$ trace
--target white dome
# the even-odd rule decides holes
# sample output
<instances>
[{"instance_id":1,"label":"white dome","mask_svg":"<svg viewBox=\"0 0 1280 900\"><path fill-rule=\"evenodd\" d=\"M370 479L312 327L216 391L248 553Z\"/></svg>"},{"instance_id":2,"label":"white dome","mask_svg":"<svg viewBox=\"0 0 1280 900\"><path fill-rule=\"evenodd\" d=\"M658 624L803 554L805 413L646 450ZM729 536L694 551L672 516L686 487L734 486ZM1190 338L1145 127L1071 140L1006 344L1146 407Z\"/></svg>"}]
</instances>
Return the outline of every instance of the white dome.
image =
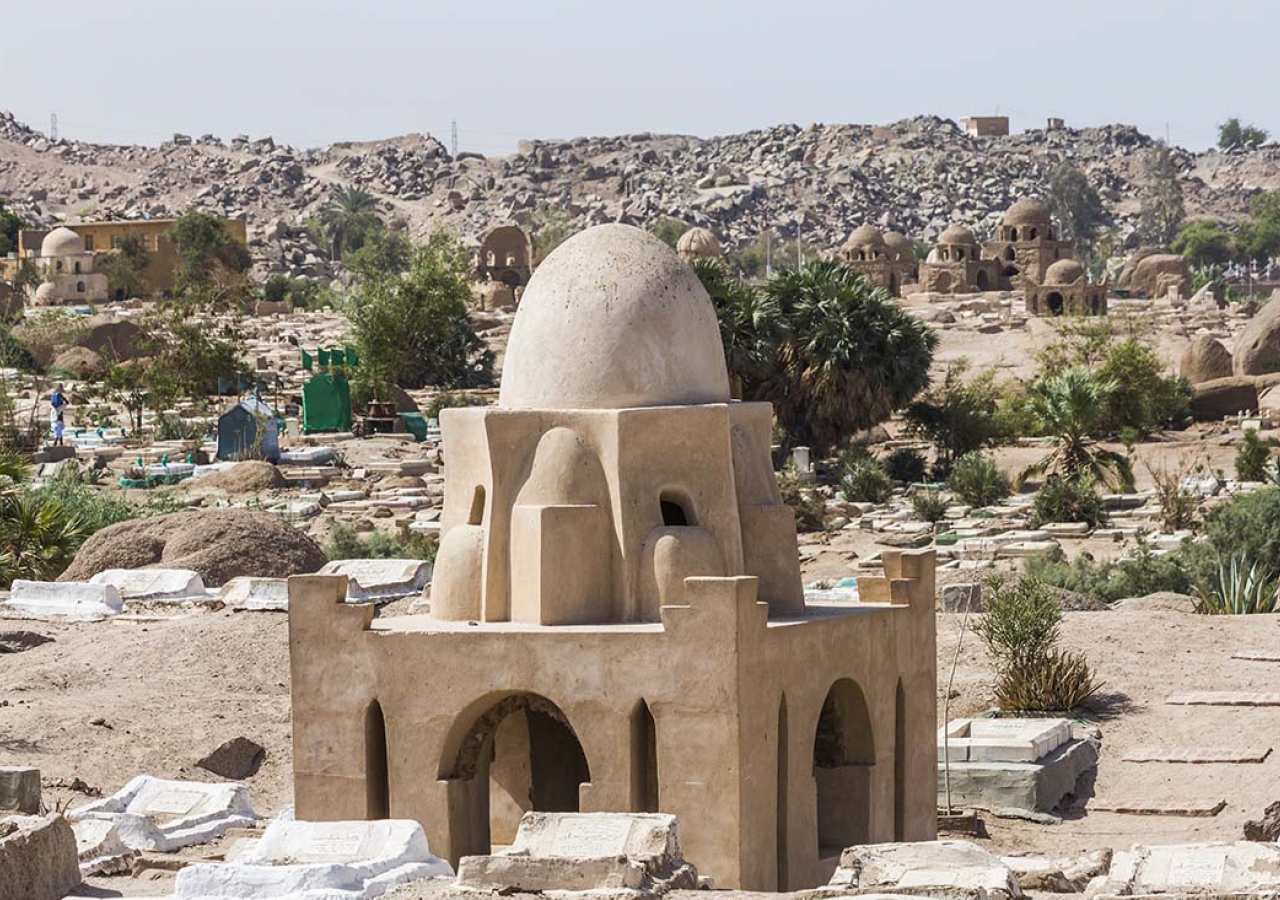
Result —
<instances>
[{"instance_id":1,"label":"white dome","mask_svg":"<svg viewBox=\"0 0 1280 900\"><path fill-rule=\"evenodd\" d=\"M729 402L730 390L717 319L712 303L690 266L659 239L632 225L608 224L586 229L563 243L536 270L523 295L511 332L502 378L499 406L511 409L611 409Z\"/></svg>"},{"instance_id":2,"label":"white dome","mask_svg":"<svg viewBox=\"0 0 1280 900\"><path fill-rule=\"evenodd\" d=\"M43 240L41 246L41 257L56 257L76 255L85 253L85 247L83 239L76 233L65 226L52 230Z\"/></svg>"},{"instance_id":3,"label":"white dome","mask_svg":"<svg viewBox=\"0 0 1280 900\"><path fill-rule=\"evenodd\" d=\"M34 299L37 304L47 304L56 301L56 287L53 283L45 282L40 285L35 292Z\"/></svg>"},{"instance_id":4,"label":"white dome","mask_svg":"<svg viewBox=\"0 0 1280 900\"><path fill-rule=\"evenodd\" d=\"M677 252L684 258L689 261L699 258L718 258L721 254L721 248L719 242L710 230L700 227L693 227L683 233L677 242Z\"/></svg>"}]
</instances>

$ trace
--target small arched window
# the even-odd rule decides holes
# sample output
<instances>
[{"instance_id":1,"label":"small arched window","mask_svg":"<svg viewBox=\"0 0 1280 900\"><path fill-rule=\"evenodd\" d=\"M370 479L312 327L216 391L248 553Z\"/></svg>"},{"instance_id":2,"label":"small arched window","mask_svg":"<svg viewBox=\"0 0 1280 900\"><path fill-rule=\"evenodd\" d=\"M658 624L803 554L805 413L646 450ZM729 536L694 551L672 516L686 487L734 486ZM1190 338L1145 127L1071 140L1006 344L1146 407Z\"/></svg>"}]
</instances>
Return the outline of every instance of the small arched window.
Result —
<instances>
[{"instance_id":1,"label":"small arched window","mask_svg":"<svg viewBox=\"0 0 1280 900\"><path fill-rule=\"evenodd\" d=\"M86 289L85 283L82 281L78 281L76 287L77 293L84 293Z\"/></svg>"},{"instance_id":2,"label":"small arched window","mask_svg":"<svg viewBox=\"0 0 1280 900\"><path fill-rule=\"evenodd\" d=\"M74 264L74 273L78 275L81 274L82 269L81 267L81 263L77 261Z\"/></svg>"},{"instance_id":3,"label":"small arched window","mask_svg":"<svg viewBox=\"0 0 1280 900\"><path fill-rule=\"evenodd\" d=\"M667 490L660 495L660 508L663 527L685 527L697 525L697 518L689 498L679 491Z\"/></svg>"}]
</instances>

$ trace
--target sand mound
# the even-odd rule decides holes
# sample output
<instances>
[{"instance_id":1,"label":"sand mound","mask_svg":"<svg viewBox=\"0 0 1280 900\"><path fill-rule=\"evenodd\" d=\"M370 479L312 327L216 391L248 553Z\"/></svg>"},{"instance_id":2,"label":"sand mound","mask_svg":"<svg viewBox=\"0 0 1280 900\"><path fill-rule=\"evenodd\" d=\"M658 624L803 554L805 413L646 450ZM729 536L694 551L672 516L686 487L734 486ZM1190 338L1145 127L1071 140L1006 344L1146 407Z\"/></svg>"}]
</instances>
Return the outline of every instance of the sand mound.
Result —
<instances>
[{"instance_id":1,"label":"sand mound","mask_svg":"<svg viewBox=\"0 0 1280 900\"><path fill-rule=\"evenodd\" d=\"M323 553L309 537L273 515L258 511L236 509L228 510L192 510L114 524L96 533L84 544L60 580L81 582L108 568L187 568L199 573L207 586L218 586L237 576L281 577L315 572L327 561Z\"/></svg>"},{"instance_id":2,"label":"sand mound","mask_svg":"<svg viewBox=\"0 0 1280 900\"><path fill-rule=\"evenodd\" d=\"M230 494L252 493L284 487L287 481L276 466L268 462L256 460L241 461L227 469L208 474L189 482L190 489L198 491L206 489L220 490Z\"/></svg>"}]
</instances>

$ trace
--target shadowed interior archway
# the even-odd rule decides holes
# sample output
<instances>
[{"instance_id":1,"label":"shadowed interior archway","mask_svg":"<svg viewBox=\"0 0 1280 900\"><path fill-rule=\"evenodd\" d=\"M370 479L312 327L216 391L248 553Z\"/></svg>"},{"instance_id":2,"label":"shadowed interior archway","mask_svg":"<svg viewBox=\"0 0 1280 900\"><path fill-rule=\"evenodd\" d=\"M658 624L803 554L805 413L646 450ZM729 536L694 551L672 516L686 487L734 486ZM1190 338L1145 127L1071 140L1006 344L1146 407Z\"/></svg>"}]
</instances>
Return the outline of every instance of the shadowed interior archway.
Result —
<instances>
[{"instance_id":1,"label":"shadowed interior archway","mask_svg":"<svg viewBox=\"0 0 1280 900\"><path fill-rule=\"evenodd\" d=\"M852 679L840 679L833 684L825 698L815 731L813 765L817 797L817 830L820 859L838 855L844 848L870 841L871 778L875 761L875 746L869 709L862 689Z\"/></svg>"}]
</instances>

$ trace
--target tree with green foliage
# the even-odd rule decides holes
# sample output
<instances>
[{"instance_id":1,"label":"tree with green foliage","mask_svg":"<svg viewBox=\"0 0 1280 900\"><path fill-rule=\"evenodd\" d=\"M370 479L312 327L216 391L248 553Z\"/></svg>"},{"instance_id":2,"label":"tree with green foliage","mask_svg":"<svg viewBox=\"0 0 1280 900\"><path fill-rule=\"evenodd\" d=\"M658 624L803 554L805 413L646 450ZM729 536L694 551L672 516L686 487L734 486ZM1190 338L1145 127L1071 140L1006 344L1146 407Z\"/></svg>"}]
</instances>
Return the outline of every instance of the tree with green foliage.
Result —
<instances>
[{"instance_id":1,"label":"tree with green foliage","mask_svg":"<svg viewBox=\"0 0 1280 900\"><path fill-rule=\"evenodd\" d=\"M1243 126L1239 117L1231 117L1219 126L1218 147L1223 150L1244 147L1254 148L1266 142L1269 136L1268 132L1251 124Z\"/></svg>"},{"instance_id":2,"label":"tree with green foliage","mask_svg":"<svg viewBox=\"0 0 1280 900\"><path fill-rule=\"evenodd\" d=\"M519 220L522 227L530 233L534 256L533 263L535 267L540 264L563 242L581 230L581 225L577 224L572 216L562 208L544 204L523 215Z\"/></svg>"},{"instance_id":3,"label":"tree with green foliage","mask_svg":"<svg viewBox=\"0 0 1280 900\"><path fill-rule=\"evenodd\" d=\"M406 271L376 271L366 259L358 268L355 286L347 311L351 333L360 358L359 374L377 390L388 383L416 389L431 384L449 388L480 387L493 382L493 356L473 330L468 313L473 298L467 254L448 233L434 232L426 243L411 247Z\"/></svg>"},{"instance_id":4,"label":"tree with green foliage","mask_svg":"<svg viewBox=\"0 0 1280 900\"><path fill-rule=\"evenodd\" d=\"M710 297L716 311L733 397L741 400L748 385L758 385L776 359L777 348L785 326L776 300L766 292L746 284L731 274L720 260L700 259L694 261L693 268Z\"/></svg>"},{"instance_id":5,"label":"tree with green foliage","mask_svg":"<svg viewBox=\"0 0 1280 900\"><path fill-rule=\"evenodd\" d=\"M106 275L110 292L114 295L125 299L142 297L147 289L147 273L151 259L139 237L131 235L125 237L116 251L97 254L94 261L95 269Z\"/></svg>"},{"instance_id":6,"label":"tree with green foliage","mask_svg":"<svg viewBox=\"0 0 1280 900\"><path fill-rule=\"evenodd\" d=\"M1263 264L1280 254L1280 190L1263 191L1251 201L1251 216L1237 227L1235 242L1240 258Z\"/></svg>"},{"instance_id":7,"label":"tree with green foliage","mask_svg":"<svg viewBox=\"0 0 1280 900\"><path fill-rule=\"evenodd\" d=\"M1114 383L1099 378L1083 367L1073 366L1061 372L1041 378L1031 388L1032 408L1044 431L1053 440L1054 448L1047 456L1020 472L1015 482L1020 485L1033 477L1056 474L1069 478L1107 484L1119 490L1133 490L1134 477L1131 464L1127 456L1100 447L1094 439L1102 432L1106 406L1116 387Z\"/></svg>"},{"instance_id":8,"label":"tree with green foliage","mask_svg":"<svg viewBox=\"0 0 1280 900\"><path fill-rule=\"evenodd\" d=\"M1072 241L1077 257L1086 258L1105 215L1100 196L1083 172L1068 160L1062 160L1051 173L1048 194L1048 201L1054 215L1060 224L1063 239Z\"/></svg>"},{"instance_id":9,"label":"tree with green foliage","mask_svg":"<svg viewBox=\"0 0 1280 900\"><path fill-rule=\"evenodd\" d=\"M6 208L4 199L0 197L0 258L12 252L18 252L19 233L24 226L23 220L16 214Z\"/></svg>"},{"instance_id":10,"label":"tree with green foliage","mask_svg":"<svg viewBox=\"0 0 1280 900\"><path fill-rule=\"evenodd\" d=\"M946 477L956 460L964 455L999 443L1004 437L1003 423L999 415L998 403L1000 392L996 384L994 371L987 370L966 381L969 361L962 358L948 365L941 382L932 386L905 410L907 430L928 440L934 445L936 457L936 475Z\"/></svg>"},{"instance_id":11,"label":"tree with green foliage","mask_svg":"<svg viewBox=\"0 0 1280 900\"><path fill-rule=\"evenodd\" d=\"M1199 219L1185 223L1179 230L1171 245L1172 251L1185 257L1194 268L1212 265L1226 265L1234 258L1235 250L1232 235L1218 221Z\"/></svg>"},{"instance_id":12,"label":"tree with green foliage","mask_svg":"<svg viewBox=\"0 0 1280 900\"><path fill-rule=\"evenodd\" d=\"M680 237L691 228L689 224L681 220L668 216L664 216L653 222L649 227L649 231L673 249L677 246Z\"/></svg>"},{"instance_id":13,"label":"tree with green foliage","mask_svg":"<svg viewBox=\"0 0 1280 900\"><path fill-rule=\"evenodd\" d=\"M359 249L371 234L382 229L383 223L377 208L377 199L366 190L353 186L341 186L336 188L330 200L319 212L318 221L329 243L331 259L338 260L343 259L346 252Z\"/></svg>"},{"instance_id":14,"label":"tree with green foliage","mask_svg":"<svg viewBox=\"0 0 1280 900\"><path fill-rule=\"evenodd\" d=\"M1143 171L1146 182L1142 193L1140 210L1139 233L1148 244L1156 246L1168 246L1176 235L1185 215L1182 189L1179 180L1179 170L1170 148L1162 142L1157 142L1147 153L1143 162Z\"/></svg>"},{"instance_id":15,"label":"tree with green foliage","mask_svg":"<svg viewBox=\"0 0 1280 900\"><path fill-rule=\"evenodd\" d=\"M207 213L192 210L185 213L174 222L168 233L176 251L174 306L187 315L199 310L222 311L240 306L248 298L250 287L247 275L252 263L248 248L229 233L220 219Z\"/></svg>"},{"instance_id":16,"label":"tree with green foliage","mask_svg":"<svg viewBox=\"0 0 1280 900\"><path fill-rule=\"evenodd\" d=\"M1156 430L1179 422L1190 414L1191 387L1184 377L1167 375L1165 365L1150 344L1132 337L1111 345L1102 364L1096 371L1100 382L1114 386L1108 393L1098 427L1105 433L1124 435L1129 432L1143 438Z\"/></svg>"},{"instance_id":17,"label":"tree with green foliage","mask_svg":"<svg viewBox=\"0 0 1280 900\"><path fill-rule=\"evenodd\" d=\"M830 454L857 432L887 419L893 411L909 403L927 384L937 337L923 322L901 309L887 292L841 262L821 259L794 269L783 269L766 284L764 291L776 304L787 326L778 348L776 367L761 384L758 399L772 400L779 420L793 444L809 444L819 456Z\"/></svg>"}]
</instances>

